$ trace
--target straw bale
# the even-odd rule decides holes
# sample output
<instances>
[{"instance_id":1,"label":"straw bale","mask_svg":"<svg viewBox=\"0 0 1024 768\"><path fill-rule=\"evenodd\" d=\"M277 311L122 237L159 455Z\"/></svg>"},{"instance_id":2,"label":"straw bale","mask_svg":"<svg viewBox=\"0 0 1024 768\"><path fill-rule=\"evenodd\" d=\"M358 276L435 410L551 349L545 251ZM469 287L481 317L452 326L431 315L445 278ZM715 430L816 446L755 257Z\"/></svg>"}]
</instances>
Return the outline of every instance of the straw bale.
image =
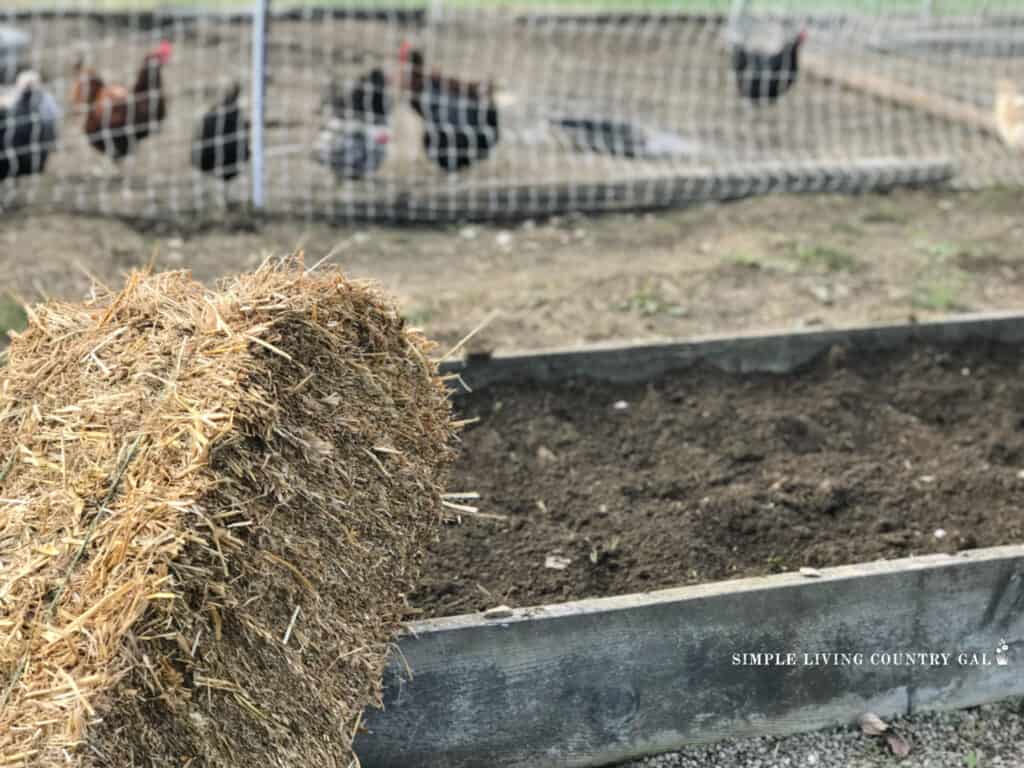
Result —
<instances>
[{"instance_id":1,"label":"straw bale","mask_svg":"<svg viewBox=\"0 0 1024 768\"><path fill-rule=\"evenodd\" d=\"M365 705L379 703L382 666L428 541L441 522L442 490L453 455L455 423L426 339L406 327L391 301L370 285L348 280L338 272L306 273L300 259L288 259L206 290L186 273L132 274L120 292L99 287L85 304L52 302L30 309L30 327L12 340L0 398L0 766L317 766L354 766L351 744Z\"/></svg>"}]
</instances>

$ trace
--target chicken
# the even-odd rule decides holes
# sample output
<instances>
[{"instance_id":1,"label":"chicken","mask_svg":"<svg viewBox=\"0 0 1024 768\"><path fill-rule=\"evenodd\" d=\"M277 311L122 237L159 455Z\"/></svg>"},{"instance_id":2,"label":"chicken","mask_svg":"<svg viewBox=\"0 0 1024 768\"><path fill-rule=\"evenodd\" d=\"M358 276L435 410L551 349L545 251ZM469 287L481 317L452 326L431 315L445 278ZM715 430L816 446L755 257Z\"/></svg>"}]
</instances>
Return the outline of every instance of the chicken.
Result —
<instances>
[{"instance_id":1,"label":"chicken","mask_svg":"<svg viewBox=\"0 0 1024 768\"><path fill-rule=\"evenodd\" d=\"M738 88L742 96L751 100L756 104L775 101L790 89L796 81L799 68L799 51L806 38L806 30L801 30L796 36L783 44L781 48L774 53L767 53L750 49L741 43L734 45L732 52L732 67L736 74Z\"/></svg>"},{"instance_id":2,"label":"chicken","mask_svg":"<svg viewBox=\"0 0 1024 768\"><path fill-rule=\"evenodd\" d=\"M393 105L389 91L389 78L381 68L374 68L351 83L342 85L334 81L328 85L321 102L321 111L329 111L314 148L314 159L330 168L338 179L361 179L376 172L387 156L387 144L391 141L390 119Z\"/></svg>"},{"instance_id":3,"label":"chicken","mask_svg":"<svg viewBox=\"0 0 1024 768\"><path fill-rule=\"evenodd\" d=\"M386 126L372 125L345 121L332 117L321 132L314 150L314 159L330 168L338 179L361 179L377 171L386 157L387 146L391 138L390 129Z\"/></svg>"},{"instance_id":4,"label":"chicken","mask_svg":"<svg viewBox=\"0 0 1024 768\"><path fill-rule=\"evenodd\" d=\"M1006 145L1015 149L1024 149L1024 97L1019 94L1013 82L1002 78L997 84L994 112L994 122L999 135Z\"/></svg>"},{"instance_id":5,"label":"chicken","mask_svg":"<svg viewBox=\"0 0 1024 768\"><path fill-rule=\"evenodd\" d=\"M410 91L410 105L424 121L423 145L428 157L447 172L461 171L488 157L500 138L497 105L495 101L493 84L470 83L444 77L438 73L425 74L422 53L403 42L400 54L402 69L402 86Z\"/></svg>"},{"instance_id":6,"label":"chicken","mask_svg":"<svg viewBox=\"0 0 1024 768\"><path fill-rule=\"evenodd\" d=\"M168 104L162 88L161 71L170 59L172 44L163 40L159 46L145 57L131 92L122 85L107 85L95 71L86 67L80 59L75 68L76 79L71 94L71 104L87 107L84 129L87 139L97 151L107 154L117 163L134 150L138 142L150 135L166 117Z\"/></svg>"},{"instance_id":7,"label":"chicken","mask_svg":"<svg viewBox=\"0 0 1024 768\"><path fill-rule=\"evenodd\" d=\"M43 173L47 160L56 143L60 110L52 96L42 88L39 75L35 71L29 70L19 74L14 87L0 99L0 179Z\"/></svg>"},{"instance_id":8,"label":"chicken","mask_svg":"<svg viewBox=\"0 0 1024 768\"><path fill-rule=\"evenodd\" d=\"M392 108L388 77L382 69L375 68L358 78L347 92L338 82L332 81L325 90L321 104L321 111L326 107L330 109L330 114L334 117L345 120L350 120L365 124L380 125L387 124Z\"/></svg>"},{"instance_id":9,"label":"chicken","mask_svg":"<svg viewBox=\"0 0 1024 768\"><path fill-rule=\"evenodd\" d=\"M192 143L192 165L204 173L228 181L236 177L249 159L249 121L243 118L238 102L241 91L241 83L235 82L230 86L222 100L205 113L199 120Z\"/></svg>"}]
</instances>

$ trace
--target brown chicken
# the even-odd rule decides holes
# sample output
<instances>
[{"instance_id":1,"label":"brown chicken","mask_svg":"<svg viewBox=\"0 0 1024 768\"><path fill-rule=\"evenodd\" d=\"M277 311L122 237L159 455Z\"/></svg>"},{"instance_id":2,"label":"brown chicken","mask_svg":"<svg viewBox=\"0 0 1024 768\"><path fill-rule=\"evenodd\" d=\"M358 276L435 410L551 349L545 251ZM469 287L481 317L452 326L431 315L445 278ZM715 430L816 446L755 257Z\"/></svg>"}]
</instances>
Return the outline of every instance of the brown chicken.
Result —
<instances>
[{"instance_id":1,"label":"brown chicken","mask_svg":"<svg viewBox=\"0 0 1024 768\"><path fill-rule=\"evenodd\" d=\"M117 163L132 151L137 143L148 136L165 119L167 112L167 101L162 89L161 69L169 61L172 47L168 41L162 41L159 46L145 57L133 87L130 91L122 85L109 85L92 69L86 67L81 59L75 64L75 79L70 99L73 105L87 107L84 129L87 139L97 151L107 154Z\"/></svg>"}]
</instances>

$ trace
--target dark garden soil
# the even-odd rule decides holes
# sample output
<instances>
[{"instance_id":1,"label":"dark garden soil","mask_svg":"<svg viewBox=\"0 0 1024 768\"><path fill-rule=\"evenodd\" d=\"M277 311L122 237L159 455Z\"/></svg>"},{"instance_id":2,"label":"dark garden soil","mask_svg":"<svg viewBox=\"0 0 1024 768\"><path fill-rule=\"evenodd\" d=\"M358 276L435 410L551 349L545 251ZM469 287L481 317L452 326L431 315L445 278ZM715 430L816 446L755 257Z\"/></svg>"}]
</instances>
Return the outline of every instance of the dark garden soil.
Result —
<instances>
[{"instance_id":1,"label":"dark garden soil","mask_svg":"<svg viewBox=\"0 0 1024 768\"><path fill-rule=\"evenodd\" d=\"M460 398L461 413L481 420L464 432L464 449L450 490L480 492L480 512L507 516L506 522L467 517L446 527L426 562L421 589L410 598L418 617L467 613L501 604L519 606L610 595L793 570L1006 544L1024 541L1024 349L1006 346L976 345L954 349L923 348L883 354L854 354L838 347L799 374L736 376L709 369L693 370L646 384L621 386L575 380L559 386L503 385Z\"/></svg>"}]
</instances>

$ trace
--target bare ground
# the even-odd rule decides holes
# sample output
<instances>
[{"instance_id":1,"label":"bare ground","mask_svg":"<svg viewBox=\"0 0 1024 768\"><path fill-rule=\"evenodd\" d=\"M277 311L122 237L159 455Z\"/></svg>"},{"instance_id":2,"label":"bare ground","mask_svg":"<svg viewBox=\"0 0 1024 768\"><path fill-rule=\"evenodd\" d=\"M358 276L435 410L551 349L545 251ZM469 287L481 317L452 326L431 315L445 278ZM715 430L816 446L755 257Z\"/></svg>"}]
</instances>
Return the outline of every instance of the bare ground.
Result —
<instances>
[{"instance_id":1,"label":"bare ground","mask_svg":"<svg viewBox=\"0 0 1024 768\"><path fill-rule=\"evenodd\" d=\"M430 551L412 604L429 617L481 611L498 604L525 606L637 592L775 573L1016 543L1024 537L1021 514L1024 408L1020 346L972 344L955 347L918 346L880 355L835 347L812 365L788 375L729 374L704 366L625 386L573 379L555 384L506 383L458 398L461 415L479 420L466 430L451 489L478 491L480 508L497 519L468 519L446 527Z\"/></svg>"},{"instance_id":2,"label":"bare ground","mask_svg":"<svg viewBox=\"0 0 1024 768\"><path fill-rule=\"evenodd\" d=\"M303 247L311 264L335 248L334 258L352 275L377 279L400 297L408 317L443 342L453 343L495 310L501 313L474 341L478 348L506 350L571 345L599 340L680 337L745 329L845 324L1024 306L1024 232L1018 192L998 189L981 192L908 191L872 196L775 196L656 214L566 218L505 228L486 227L419 228L336 227L323 224L245 222L231 229L181 231L135 228L118 220L11 212L0 221L0 287L31 301L43 295L76 299L87 293L90 275L116 283L126 271L154 260L158 268L190 268L203 281L255 266L264 256Z\"/></svg>"}]
</instances>

